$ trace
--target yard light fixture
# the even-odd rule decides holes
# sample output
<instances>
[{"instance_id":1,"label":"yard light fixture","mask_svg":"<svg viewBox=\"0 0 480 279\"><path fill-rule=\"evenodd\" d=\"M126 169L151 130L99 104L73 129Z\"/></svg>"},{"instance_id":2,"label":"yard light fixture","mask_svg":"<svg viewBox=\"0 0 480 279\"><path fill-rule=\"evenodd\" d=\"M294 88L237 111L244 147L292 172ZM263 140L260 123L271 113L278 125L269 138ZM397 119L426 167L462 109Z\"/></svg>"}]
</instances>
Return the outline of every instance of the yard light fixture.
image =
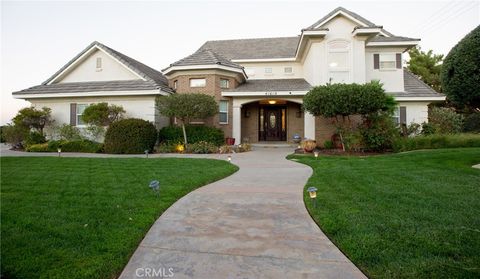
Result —
<instances>
[{"instance_id":1,"label":"yard light fixture","mask_svg":"<svg viewBox=\"0 0 480 279\"><path fill-rule=\"evenodd\" d=\"M231 164L232 158L230 155L227 157L228 162L230 162Z\"/></svg>"},{"instance_id":2,"label":"yard light fixture","mask_svg":"<svg viewBox=\"0 0 480 279\"><path fill-rule=\"evenodd\" d=\"M58 153L58 157L61 157L61 148L58 148L57 151Z\"/></svg>"},{"instance_id":3,"label":"yard light fixture","mask_svg":"<svg viewBox=\"0 0 480 279\"><path fill-rule=\"evenodd\" d=\"M146 156L146 158L148 158L149 150L148 149L144 151L144 152Z\"/></svg>"},{"instance_id":4,"label":"yard light fixture","mask_svg":"<svg viewBox=\"0 0 480 279\"><path fill-rule=\"evenodd\" d=\"M318 150L317 152L316 150L314 153L315 158L318 158L319 154Z\"/></svg>"},{"instance_id":5,"label":"yard light fixture","mask_svg":"<svg viewBox=\"0 0 480 279\"><path fill-rule=\"evenodd\" d=\"M159 196L159 181L157 180L152 180L149 185L149 189L150 188L154 191L157 196Z\"/></svg>"},{"instance_id":6,"label":"yard light fixture","mask_svg":"<svg viewBox=\"0 0 480 279\"><path fill-rule=\"evenodd\" d=\"M317 188L313 187L309 187L307 190L311 199L312 199L314 208L316 207Z\"/></svg>"}]
</instances>

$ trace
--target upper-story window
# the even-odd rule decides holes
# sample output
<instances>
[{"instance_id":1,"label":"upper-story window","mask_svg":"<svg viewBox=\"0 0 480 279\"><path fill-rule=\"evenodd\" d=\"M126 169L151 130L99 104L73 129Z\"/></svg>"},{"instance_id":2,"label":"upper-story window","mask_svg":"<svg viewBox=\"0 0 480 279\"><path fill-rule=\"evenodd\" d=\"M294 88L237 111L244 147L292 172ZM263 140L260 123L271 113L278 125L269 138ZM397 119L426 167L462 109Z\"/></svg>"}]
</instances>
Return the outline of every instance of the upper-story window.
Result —
<instances>
[{"instance_id":1,"label":"upper-story window","mask_svg":"<svg viewBox=\"0 0 480 279\"><path fill-rule=\"evenodd\" d=\"M96 60L96 71L101 71L102 69L102 59L101 57L97 57Z\"/></svg>"},{"instance_id":2,"label":"upper-story window","mask_svg":"<svg viewBox=\"0 0 480 279\"><path fill-rule=\"evenodd\" d=\"M351 61L350 48L350 42L343 40L336 40L328 43L328 47L327 64L329 76L329 81L332 83L349 83L351 78L350 79L351 71L351 66L350 59Z\"/></svg>"},{"instance_id":3,"label":"upper-story window","mask_svg":"<svg viewBox=\"0 0 480 279\"><path fill-rule=\"evenodd\" d=\"M381 69L395 69L396 67L396 55L394 54L380 54L379 57L379 62L380 60L379 67Z\"/></svg>"},{"instance_id":4,"label":"upper-story window","mask_svg":"<svg viewBox=\"0 0 480 279\"><path fill-rule=\"evenodd\" d=\"M271 67L267 67L266 69L265 67L265 74L272 74L273 73L273 69Z\"/></svg>"},{"instance_id":5,"label":"upper-story window","mask_svg":"<svg viewBox=\"0 0 480 279\"><path fill-rule=\"evenodd\" d=\"M284 73L288 75L291 74L293 74L293 68L291 67L284 67Z\"/></svg>"},{"instance_id":6,"label":"upper-story window","mask_svg":"<svg viewBox=\"0 0 480 279\"><path fill-rule=\"evenodd\" d=\"M191 79L190 80L190 87L205 87L206 85L206 79L204 78L193 78Z\"/></svg>"},{"instance_id":7,"label":"upper-story window","mask_svg":"<svg viewBox=\"0 0 480 279\"><path fill-rule=\"evenodd\" d=\"M229 80L227 79L220 79L220 87L223 88L229 88Z\"/></svg>"}]
</instances>

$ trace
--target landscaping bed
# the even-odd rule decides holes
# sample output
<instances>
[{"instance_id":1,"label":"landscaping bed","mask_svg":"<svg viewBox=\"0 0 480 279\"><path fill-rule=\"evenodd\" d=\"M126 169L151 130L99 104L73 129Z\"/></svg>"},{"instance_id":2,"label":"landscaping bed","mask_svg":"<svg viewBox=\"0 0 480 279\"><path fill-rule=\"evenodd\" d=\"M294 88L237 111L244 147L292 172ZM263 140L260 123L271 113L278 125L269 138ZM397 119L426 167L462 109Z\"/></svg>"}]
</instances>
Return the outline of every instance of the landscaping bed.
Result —
<instances>
[{"instance_id":1,"label":"landscaping bed","mask_svg":"<svg viewBox=\"0 0 480 279\"><path fill-rule=\"evenodd\" d=\"M480 217L480 170L472 168L472 165L480 163L480 148L458 148L452 149L414 151L405 153L366 157L329 156L316 158L312 156L293 155L289 157L313 167L314 173L306 185L305 190L312 186L318 188L317 197L317 205L315 209L306 191L304 198L308 211L328 237L370 278L472 278L480 276Z\"/></svg>"},{"instance_id":2,"label":"landscaping bed","mask_svg":"<svg viewBox=\"0 0 480 279\"><path fill-rule=\"evenodd\" d=\"M1 278L114 278L118 276L152 224L167 208L184 195L201 186L230 175L238 169L236 166L220 160L194 159L92 158L36 157L23 158L15 157L1 157L1 225L2 242L1 257L2 261ZM160 193L158 198L149 187L150 180L160 180Z\"/></svg>"}]
</instances>

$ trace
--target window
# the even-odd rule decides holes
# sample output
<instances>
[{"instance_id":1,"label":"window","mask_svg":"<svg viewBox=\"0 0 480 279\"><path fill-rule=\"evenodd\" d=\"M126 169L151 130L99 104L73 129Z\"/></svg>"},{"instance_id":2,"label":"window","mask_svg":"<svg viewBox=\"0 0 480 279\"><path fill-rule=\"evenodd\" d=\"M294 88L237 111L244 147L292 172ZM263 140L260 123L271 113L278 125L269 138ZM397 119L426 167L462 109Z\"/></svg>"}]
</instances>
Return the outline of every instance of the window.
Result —
<instances>
[{"instance_id":1,"label":"window","mask_svg":"<svg viewBox=\"0 0 480 279\"><path fill-rule=\"evenodd\" d=\"M177 87L177 80L175 80L173 84L173 87L176 91Z\"/></svg>"},{"instance_id":2,"label":"window","mask_svg":"<svg viewBox=\"0 0 480 279\"><path fill-rule=\"evenodd\" d=\"M246 76L252 77L250 76L255 76L255 69L253 68L245 68L245 73L248 75Z\"/></svg>"},{"instance_id":3,"label":"window","mask_svg":"<svg viewBox=\"0 0 480 279\"><path fill-rule=\"evenodd\" d=\"M285 67L284 69L284 73L287 74L292 74L293 72L293 68L291 67Z\"/></svg>"},{"instance_id":4,"label":"window","mask_svg":"<svg viewBox=\"0 0 480 279\"><path fill-rule=\"evenodd\" d=\"M204 78L193 78L195 79L190 79L190 87L205 87L206 85L206 79Z\"/></svg>"},{"instance_id":5,"label":"window","mask_svg":"<svg viewBox=\"0 0 480 279\"><path fill-rule=\"evenodd\" d=\"M222 124L228 124L228 107L229 101L223 100L221 100L219 104L219 123Z\"/></svg>"},{"instance_id":6,"label":"window","mask_svg":"<svg viewBox=\"0 0 480 279\"><path fill-rule=\"evenodd\" d=\"M392 118L394 122L397 126L400 124L400 107L396 107L393 114Z\"/></svg>"},{"instance_id":7,"label":"window","mask_svg":"<svg viewBox=\"0 0 480 279\"><path fill-rule=\"evenodd\" d=\"M96 60L96 69L97 71L101 71L102 69L102 59L101 57L97 57Z\"/></svg>"},{"instance_id":8,"label":"window","mask_svg":"<svg viewBox=\"0 0 480 279\"><path fill-rule=\"evenodd\" d=\"M227 79L220 79L220 87L223 88L229 88L229 80Z\"/></svg>"},{"instance_id":9,"label":"window","mask_svg":"<svg viewBox=\"0 0 480 279\"><path fill-rule=\"evenodd\" d=\"M269 68L265 68L265 74L272 74L273 72L272 68L268 67Z\"/></svg>"},{"instance_id":10,"label":"window","mask_svg":"<svg viewBox=\"0 0 480 279\"><path fill-rule=\"evenodd\" d=\"M350 42L342 40L336 40L328 43L328 54L327 59L328 73L329 83L349 83L351 78L351 63Z\"/></svg>"},{"instance_id":11,"label":"window","mask_svg":"<svg viewBox=\"0 0 480 279\"><path fill-rule=\"evenodd\" d=\"M80 125L85 125L84 121L81 118L82 115L86 107L88 107L88 105L86 104L77 104L76 109L76 125L82 126Z\"/></svg>"},{"instance_id":12,"label":"window","mask_svg":"<svg viewBox=\"0 0 480 279\"><path fill-rule=\"evenodd\" d=\"M395 69L396 67L396 58L395 54L380 54L379 57L380 62L379 67L381 69Z\"/></svg>"}]
</instances>

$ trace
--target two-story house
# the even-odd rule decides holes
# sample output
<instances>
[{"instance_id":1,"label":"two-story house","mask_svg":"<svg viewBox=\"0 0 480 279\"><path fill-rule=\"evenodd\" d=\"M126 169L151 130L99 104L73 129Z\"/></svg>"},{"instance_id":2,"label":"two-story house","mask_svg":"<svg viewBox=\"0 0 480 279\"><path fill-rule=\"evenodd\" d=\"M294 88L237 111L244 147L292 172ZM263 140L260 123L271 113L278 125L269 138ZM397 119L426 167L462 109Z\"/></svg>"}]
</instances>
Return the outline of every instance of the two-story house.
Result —
<instances>
[{"instance_id":1,"label":"two-story house","mask_svg":"<svg viewBox=\"0 0 480 279\"><path fill-rule=\"evenodd\" d=\"M167 125L168 119L161 117L154 107L155 96L201 92L212 95L218 101L220 114L203 122L209 125L214 125L224 130L226 136L235 138L237 142L290 141L294 134L317 140L320 145L335 132L331 120L314 116L302 110L303 96L314 86L330 83L364 83L373 80L380 80L388 94L393 95L399 104L395 117L399 123L421 123L428 120L428 103L445 100L445 96L435 91L402 67L403 55L408 49L417 45L420 39L396 36L377 25L350 11L339 7L308 27L301 30L300 36L289 37L207 41L193 54L172 64L163 70L163 74L102 44L95 42L82 52L42 85L13 93L15 97L25 99L37 106L51 107L54 115L59 121L81 126L80 114L86 105L102 101L122 105L130 116L142 118L155 122L159 127Z\"/></svg>"}]
</instances>

